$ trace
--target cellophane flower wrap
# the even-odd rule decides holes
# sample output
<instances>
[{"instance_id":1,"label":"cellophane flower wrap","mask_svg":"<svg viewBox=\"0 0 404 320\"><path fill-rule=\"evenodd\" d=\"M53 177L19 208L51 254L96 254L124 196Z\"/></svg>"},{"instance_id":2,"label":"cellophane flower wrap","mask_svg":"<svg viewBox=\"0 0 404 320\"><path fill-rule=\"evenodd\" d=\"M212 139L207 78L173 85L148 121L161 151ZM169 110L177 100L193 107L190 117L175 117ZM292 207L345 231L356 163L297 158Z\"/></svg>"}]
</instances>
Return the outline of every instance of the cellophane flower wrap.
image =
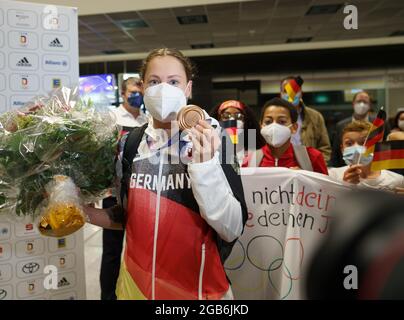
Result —
<instances>
[{"instance_id":1,"label":"cellophane flower wrap","mask_svg":"<svg viewBox=\"0 0 404 320\"><path fill-rule=\"evenodd\" d=\"M0 214L6 214L12 217L29 217L38 222L39 229L43 234L51 236L62 236L77 230L78 221L74 222L75 227L71 229L72 221L64 221L70 214L82 214L81 225L85 222L81 204L91 203L103 198L112 186L114 174L114 162L118 135L115 120L107 108L101 110L80 98L77 88L62 87L47 97L41 97L19 109L0 114ZM51 223L45 227L40 225L46 215Z\"/></svg>"}]
</instances>

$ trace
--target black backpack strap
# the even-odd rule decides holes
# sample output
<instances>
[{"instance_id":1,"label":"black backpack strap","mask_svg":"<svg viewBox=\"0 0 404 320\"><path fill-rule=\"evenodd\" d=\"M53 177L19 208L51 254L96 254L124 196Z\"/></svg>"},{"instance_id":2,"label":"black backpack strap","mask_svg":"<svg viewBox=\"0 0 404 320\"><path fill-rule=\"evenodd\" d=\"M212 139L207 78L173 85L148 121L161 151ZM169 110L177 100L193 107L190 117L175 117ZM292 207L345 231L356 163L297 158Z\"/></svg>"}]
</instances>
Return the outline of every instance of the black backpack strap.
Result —
<instances>
[{"instance_id":1,"label":"black backpack strap","mask_svg":"<svg viewBox=\"0 0 404 320\"><path fill-rule=\"evenodd\" d=\"M138 148L148 124L138 127L133 128L127 137L124 147L122 159L122 175L120 191L120 197L122 208L126 209L125 203L127 196L129 181L132 174L132 166L133 160L138 152Z\"/></svg>"},{"instance_id":2,"label":"black backpack strap","mask_svg":"<svg viewBox=\"0 0 404 320\"><path fill-rule=\"evenodd\" d=\"M231 164L222 163L221 166L224 173L234 196L239 202L241 206L243 227L243 231L245 225L248 218L248 212L244 194L243 185L242 186L241 176L236 172ZM230 254L235 243L236 243L237 239L230 243L225 241L218 236L217 237L217 243L222 263L224 263Z\"/></svg>"}]
</instances>

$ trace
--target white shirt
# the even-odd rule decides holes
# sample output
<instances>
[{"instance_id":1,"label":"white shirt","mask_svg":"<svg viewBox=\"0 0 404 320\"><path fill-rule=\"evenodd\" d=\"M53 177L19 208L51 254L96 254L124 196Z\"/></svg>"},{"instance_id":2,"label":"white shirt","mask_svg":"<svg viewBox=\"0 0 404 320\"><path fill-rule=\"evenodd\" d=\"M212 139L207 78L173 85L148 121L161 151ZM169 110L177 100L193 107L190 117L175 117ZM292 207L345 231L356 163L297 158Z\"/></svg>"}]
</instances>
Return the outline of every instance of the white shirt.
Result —
<instances>
[{"instance_id":1,"label":"white shirt","mask_svg":"<svg viewBox=\"0 0 404 320\"><path fill-rule=\"evenodd\" d=\"M112 110L113 113L116 119L116 124L123 127L138 127L143 125L148 122L148 116L142 112L139 113L139 114L136 118L130 113L125 109L123 105L120 105L120 106Z\"/></svg>"},{"instance_id":2,"label":"white shirt","mask_svg":"<svg viewBox=\"0 0 404 320\"><path fill-rule=\"evenodd\" d=\"M372 179L360 179L358 186L381 190L392 191L397 187L404 187L404 177L401 175L391 171L387 170L381 170L381 174L377 177ZM340 182L344 181L343 180L344 172L348 169L348 166L337 168L330 168L328 171L330 177Z\"/></svg>"}]
</instances>

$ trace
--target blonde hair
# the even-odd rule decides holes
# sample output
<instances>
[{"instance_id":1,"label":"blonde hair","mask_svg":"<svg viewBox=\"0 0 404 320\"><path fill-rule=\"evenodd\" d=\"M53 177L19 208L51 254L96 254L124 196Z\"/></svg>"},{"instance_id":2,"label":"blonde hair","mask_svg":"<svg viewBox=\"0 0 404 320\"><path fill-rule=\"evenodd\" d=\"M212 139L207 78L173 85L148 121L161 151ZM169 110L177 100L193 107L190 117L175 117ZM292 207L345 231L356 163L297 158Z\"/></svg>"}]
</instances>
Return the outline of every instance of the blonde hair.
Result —
<instances>
[{"instance_id":1,"label":"blonde hair","mask_svg":"<svg viewBox=\"0 0 404 320\"><path fill-rule=\"evenodd\" d=\"M124 94L126 93L127 87L128 85L132 85L136 86L140 88L142 87L142 83L140 78L136 77L129 77L129 78L123 81L121 85L121 93Z\"/></svg>"},{"instance_id":2,"label":"blonde hair","mask_svg":"<svg viewBox=\"0 0 404 320\"><path fill-rule=\"evenodd\" d=\"M346 133L351 132L358 132L369 131L371 127L371 123L367 121L353 121L345 126L342 132L342 134L341 139Z\"/></svg>"}]
</instances>

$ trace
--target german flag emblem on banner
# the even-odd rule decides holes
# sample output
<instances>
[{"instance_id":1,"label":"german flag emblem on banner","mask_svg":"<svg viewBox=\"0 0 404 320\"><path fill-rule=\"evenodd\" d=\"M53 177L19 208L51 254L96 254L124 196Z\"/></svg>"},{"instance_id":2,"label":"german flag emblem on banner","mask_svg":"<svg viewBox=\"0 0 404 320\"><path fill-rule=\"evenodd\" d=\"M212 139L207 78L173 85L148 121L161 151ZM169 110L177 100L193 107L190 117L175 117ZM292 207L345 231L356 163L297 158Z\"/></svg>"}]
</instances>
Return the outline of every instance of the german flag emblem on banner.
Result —
<instances>
[{"instance_id":1,"label":"german flag emblem on banner","mask_svg":"<svg viewBox=\"0 0 404 320\"><path fill-rule=\"evenodd\" d=\"M373 161L371 165L371 170L374 171L393 169L400 169L404 168L404 140L396 140L394 141L389 141L383 142L376 144L374 152Z\"/></svg>"},{"instance_id":2,"label":"german flag emblem on banner","mask_svg":"<svg viewBox=\"0 0 404 320\"><path fill-rule=\"evenodd\" d=\"M221 122L222 128L225 129L231 140L234 145L239 143L238 142L237 125L237 121L235 120L228 120Z\"/></svg>"}]
</instances>

